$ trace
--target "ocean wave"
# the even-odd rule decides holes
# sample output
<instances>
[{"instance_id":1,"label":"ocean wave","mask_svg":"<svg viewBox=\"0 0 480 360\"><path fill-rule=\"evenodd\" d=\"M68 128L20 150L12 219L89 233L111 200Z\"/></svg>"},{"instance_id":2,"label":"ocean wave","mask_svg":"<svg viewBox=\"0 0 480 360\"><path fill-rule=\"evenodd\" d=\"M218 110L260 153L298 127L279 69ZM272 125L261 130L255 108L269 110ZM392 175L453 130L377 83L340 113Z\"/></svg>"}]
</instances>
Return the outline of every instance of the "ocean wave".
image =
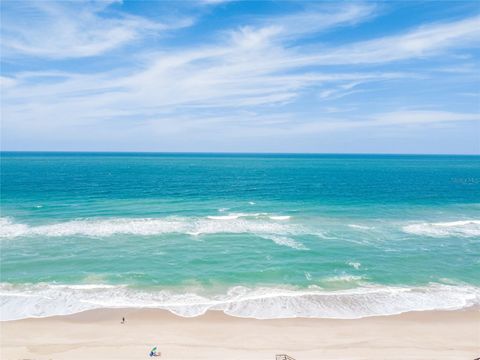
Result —
<instances>
[{"instance_id":1,"label":"ocean wave","mask_svg":"<svg viewBox=\"0 0 480 360\"><path fill-rule=\"evenodd\" d=\"M9 218L0 218L0 238L10 238L34 236L59 237L64 236L77 236L106 237L119 234L147 236L176 233L197 236L207 234L243 234L279 236L290 238L297 235L312 235L326 239L335 239L329 233L329 224L320 224L312 222L292 221L290 216L265 213L224 213L220 215L211 215L204 217L180 217L146 218L95 218L79 219L43 225L31 225L18 223ZM400 226L403 232L421 236L436 237L480 237L480 220L461 220L463 221L439 222L412 222L408 224L387 224L387 229L391 230L392 226ZM362 225L348 224L348 227L357 230L370 230L375 228Z\"/></svg>"},{"instance_id":2,"label":"ocean wave","mask_svg":"<svg viewBox=\"0 0 480 360\"><path fill-rule=\"evenodd\" d=\"M279 245L290 247L299 250L310 250L302 244L303 243L298 242L293 239L284 236L272 235L262 235L261 237L272 241Z\"/></svg>"},{"instance_id":3,"label":"ocean wave","mask_svg":"<svg viewBox=\"0 0 480 360\"><path fill-rule=\"evenodd\" d=\"M256 218L260 217L265 216L268 214L266 213L258 213L260 212L254 213L249 213L237 212L234 212L229 214L229 215L238 217L238 218L242 217L251 218Z\"/></svg>"},{"instance_id":4,"label":"ocean wave","mask_svg":"<svg viewBox=\"0 0 480 360\"><path fill-rule=\"evenodd\" d=\"M275 220L288 220L292 217L291 216L277 215L276 215L269 216L270 219Z\"/></svg>"},{"instance_id":5,"label":"ocean wave","mask_svg":"<svg viewBox=\"0 0 480 360\"><path fill-rule=\"evenodd\" d=\"M471 237L480 236L480 220L465 220L463 221L442 222L428 223L426 222L407 225L402 227L402 231L412 234L433 237L446 237L450 236L463 237Z\"/></svg>"},{"instance_id":6,"label":"ocean wave","mask_svg":"<svg viewBox=\"0 0 480 360\"><path fill-rule=\"evenodd\" d=\"M357 270L360 269L361 265L361 263L360 262L355 262L351 261L347 262L348 263L346 264L350 266Z\"/></svg>"},{"instance_id":7,"label":"ocean wave","mask_svg":"<svg viewBox=\"0 0 480 360\"><path fill-rule=\"evenodd\" d=\"M278 236L285 236L302 234L306 232L301 226L297 225L274 222L257 219L242 219L237 216L227 215L204 218L121 218L100 220L96 219L76 220L46 225L32 226L14 223L10 219L4 218L0 219L0 238L10 238L30 236L46 236L50 237L73 236L107 237L119 234L140 235L144 236L174 233L181 233L196 236L207 234L227 233L232 234L248 233L273 240L276 244L298 248L302 246L293 240L281 240Z\"/></svg>"},{"instance_id":8,"label":"ocean wave","mask_svg":"<svg viewBox=\"0 0 480 360\"><path fill-rule=\"evenodd\" d=\"M207 216L208 219L217 220L230 220L239 218L239 216L235 215L226 215L222 216Z\"/></svg>"},{"instance_id":9,"label":"ocean wave","mask_svg":"<svg viewBox=\"0 0 480 360\"><path fill-rule=\"evenodd\" d=\"M374 227L362 225L352 224L348 224L348 227L355 229L365 230L369 230L374 229Z\"/></svg>"},{"instance_id":10,"label":"ocean wave","mask_svg":"<svg viewBox=\"0 0 480 360\"><path fill-rule=\"evenodd\" d=\"M0 320L13 320L34 317L44 317L56 315L65 315L98 308L153 308L164 309L182 317L192 317L201 315L210 310L218 310L232 316L265 319L302 317L352 319L373 316L397 314L412 311L439 310L455 310L480 304L480 288L468 286L458 286L435 284L423 287L389 287L377 286L361 287L349 290L324 291L313 286L307 289L277 288L258 288L254 289L238 286L228 289L226 293L215 295L203 295L190 292L176 293L166 290L138 290L123 286L93 285L65 285L51 284L17 285L2 283L0 287Z\"/></svg>"},{"instance_id":11,"label":"ocean wave","mask_svg":"<svg viewBox=\"0 0 480 360\"><path fill-rule=\"evenodd\" d=\"M288 220L292 217L291 216L283 215L268 215L270 214L263 212L259 212L261 213L230 213L227 215L217 215L207 216L208 219L219 220L229 220L241 218L268 219L266 218L273 220Z\"/></svg>"},{"instance_id":12,"label":"ocean wave","mask_svg":"<svg viewBox=\"0 0 480 360\"><path fill-rule=\"evenodd\" d=\"M365 277L361 276L351 275L343 274L345 275L338 275L325 278L323 281L328 282L340 282L353 283L357 283L365 280Z\"/></svg>"}]
</instances>

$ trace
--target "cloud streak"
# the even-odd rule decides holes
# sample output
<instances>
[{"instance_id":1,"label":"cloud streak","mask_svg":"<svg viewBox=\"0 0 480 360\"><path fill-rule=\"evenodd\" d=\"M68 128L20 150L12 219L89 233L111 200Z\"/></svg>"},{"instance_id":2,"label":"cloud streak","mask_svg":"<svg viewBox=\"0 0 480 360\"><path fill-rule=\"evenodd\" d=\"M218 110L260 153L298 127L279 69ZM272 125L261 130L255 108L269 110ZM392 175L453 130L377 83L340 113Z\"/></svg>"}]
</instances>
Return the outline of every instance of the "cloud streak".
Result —
<instances>
[{"instance_id":1,"label":"cloud streak","mask_svg":"<svg viewBox=\"0 0 480 360\"><path fill-rule=\"evenodd\" d=\"M109 6L114 5L118 1L68 2L58 2L46 1L44 2L6 2L1 6L4 12L15 14L15 16L3 16L1 28L2 36L2 52L4 57L30 56L55 59L76 58L97 56L138 40L149 34L159 34L165 31L191 25L193 20L187 18L171 23L154 22L145 18L115 11L115 16L105 16L105 12Z\"/></svg>"},{"instance_id":2,"label":"cloud streak","mask_svg":"<svg viewBox=\"0 0 480 360\"><path fill-rule=\"evenodd\" d=\"M386 68L389 64L409 61L419 63L446 54L478 47L480 37L479 16L472 16L454 21L435 22L399 31L395 34L339 44L329 41L329 34L339 29L353 28L380 15L375 5L343 3L335 5L310 8L286 15L253 17L245 22L215 31L214 35L187 46L168 45L146 46L120 65L105 71L76 72L65 70L18 71L1 77L3 128L8 137L20 134L45 134L58 129L66 136L87 136L94 129L98 130L97 136L128 131L139 136L164 138L173 134L181 134L217 132L226 137L257 137L318 134L335 131L340 132L357 129L437 126L478 121L477 113L461 110L436 108L427 110L417 106L417 110L402 110L402 104L389 109L370 109L370 114L354 114L361 105L347 103L345 99L378 88L379 84L396 84L427 79L432 73L413 71L408 67ZM18 56L42 57L55 60L105 55L115 49L144 41L149 36L158 36L164 32L195 25L190 17L167 23L116 11L106 17L105 10L120 4L94 3L80 7L48 2L31 5L21 11L38 14L37 22L30 29L9 19L2 29L3 46L9 59ZM47 22L46 31L36 34L33 28ZM314 37L323 34L319 41Z\"/></svg>"},{"instance_id":3,"label":"cloud streak","mask_svg":"<svg viewBox=\"0 0 480 360\"><path fill-rule=\"evenodd\" d=\"M322 64L374 64L418 58L426 58L441 54L446 51L453 48L463 48L473 46L478 46L480 43L480 16L474 16L462 20L438 24L434 24L426 25L399 35L389 36L345 46L340 48L334 49L327 54L316 54L304 59L304 61L317 61Z\"/></svg>"}]
</instances>

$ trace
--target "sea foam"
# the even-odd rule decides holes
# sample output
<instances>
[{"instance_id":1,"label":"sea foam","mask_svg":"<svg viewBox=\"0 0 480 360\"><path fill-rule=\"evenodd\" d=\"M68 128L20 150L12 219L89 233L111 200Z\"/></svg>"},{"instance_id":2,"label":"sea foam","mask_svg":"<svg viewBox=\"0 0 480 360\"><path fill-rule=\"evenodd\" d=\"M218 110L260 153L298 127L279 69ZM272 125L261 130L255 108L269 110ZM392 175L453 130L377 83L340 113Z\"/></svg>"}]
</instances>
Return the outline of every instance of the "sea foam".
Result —
<instances>
[{"instance_id":1,"label":"sea foam","mask_svg":"<svg viewBox=\"0 0 480 360\"><path fill-rule=\"evenodd\" d=\"M97 308L155 308L164 309L182 317L192 317L201 315L210 310L217 310L233 316L263 319L300 317L352 319L372 316L397 314L410 311L441 310L455 310L480 304L480 289L476 287L433 284L423 287L388 287L378 286L362 287L349 290L324 291L315 287L304 289L280 288L257 288L253 289L241 286L232 287L222 294L212 295L199 294L190 292L178 293L166 290L140 290L122 286L94 285L65 285L51 284L17 285L2 283L0 287L0 312L1 320L11 320L34 317L42 317L70 314Z\"/></svg>"},{"instance_id":2,"label":"sea foam","mask_svg":"<svg viewBox=\"0 0 480 360\"><path fill-rule=\"evenodd\" d=\"M446 237L450 236L459 237L471 237L480 236L480 220L466 220L462 221L442 222L427 223L429 222L411 224L402 227L403 231L409 233L417 235L433 237Z\"/></svg>"},{"instance_id":3,"label":"sea foam","mask_svg":"<svg viewBox=\"0 0 480 360\"><path fill-rule=\"evenodd\" d=\"M374 227L362 225L352 224L348 224L348 227L355 229L365 230L369 230L374 229Z\"/></svg>"},{"instance_id":4,"label":"sea foam","mask_svg":"<svg viewBox=\"0 0 480 360\"><path fill-rule=\"evenodd\" d=\"M46 236L50 237L73 236L106 237L121 234L146 236L177 233L199 236L205 234L235 234L248 233L272 240L279 245L300 249L303 245L286 237L305 233L305 229L298 225L288 224L259 219L244 219L237 215L227 215L223 216L210 216L206 218L180 218L176 217L162 218L134 218L94 219L77 220L45 225L31 226L23 224L18 224L7 218L2 218L0 225L0 238L9 238L35 236Z\"/></svg>"},{"instance_id":5,"label":"sea foam","mask_svg":"<svg viewBox=\"0 0 480 360\"><path fill-rule=\"evenodd\" d=\"M307 250L309 249L299 242L296 241L290 238L284 236L272 235L262 235L263 238L271 240L275 243L279 245L287 246L298 250Z\"/></svg>"}]
</instances>

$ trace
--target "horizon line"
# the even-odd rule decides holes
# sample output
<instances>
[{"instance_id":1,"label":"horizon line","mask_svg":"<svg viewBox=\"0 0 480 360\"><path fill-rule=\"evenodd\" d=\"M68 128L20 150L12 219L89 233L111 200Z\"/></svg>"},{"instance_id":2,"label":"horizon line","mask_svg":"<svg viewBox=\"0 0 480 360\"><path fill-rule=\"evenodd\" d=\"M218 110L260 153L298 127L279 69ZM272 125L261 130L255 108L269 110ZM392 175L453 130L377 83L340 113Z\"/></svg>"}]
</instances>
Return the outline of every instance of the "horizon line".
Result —
<instances>
[{"instance_id":1,"label":"horizon line","mask_svg":"<svg viewBox=\"0 0 480 360\"><path fill-rule=\"evenodd\" d=\"M5 153L60 153L73 154L77 153L90 154L191 154L208 155L212 154L225 155L376 155L411 156L480 156L480 153L388 153L362 152L352 153L344 152L346 153L338 152L242 152L224 151L226 152L218 151L109 151L103 150L99 151L91 150L0 150L0 154Z\"/></svg>"}]
</instances>

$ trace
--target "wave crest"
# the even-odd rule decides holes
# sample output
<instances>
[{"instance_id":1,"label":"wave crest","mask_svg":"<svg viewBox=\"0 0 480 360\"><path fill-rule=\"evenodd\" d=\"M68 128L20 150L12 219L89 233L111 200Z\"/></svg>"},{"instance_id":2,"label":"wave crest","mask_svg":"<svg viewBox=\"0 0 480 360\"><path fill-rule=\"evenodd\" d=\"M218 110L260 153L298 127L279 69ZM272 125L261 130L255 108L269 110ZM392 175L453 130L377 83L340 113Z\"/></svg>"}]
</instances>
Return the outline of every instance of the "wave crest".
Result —
<instances>
[{"instance_id":1,"label":"wave crest","mask_svg":"<svg viewBox=\"0 0 480 360\"><path fill-rule=\"evenodd\" d=\"M87 310L99 308L157 308L167 310L177 315L187 317L199 316L210 310L218 310L233 316L263 319L303 317L351 319L372 316L397 314L410 311L439 310L453 310L480 304L480 289L475 287L433 284L425 287L387 287L375 286L337 291L324 291L314 287L305 290L295 289L265 288L252 289L240 286L233 287L223 294L206 296L193 293L184 293L180 294L165 290L137 290L122 286L98 285L57 285L47 284L25 285L14 285L7 283L0 284L1 320L12 320L33 317L41 317L70 314Z\"/></svg>"},{"instance_id":2,"label":"wave crest","mask_svg":"<svg viewBox=\"0 0 480 360\"><path fill-rule=\"evenodd\" d=\"M471 237L480 236L480 220L467 220L463 221L442 222L428 223L427 222L407 225L402 228L403 231L412 234L433 237L446 237L450 236L463 237Z\"/></svg>"},{"instance_id":3,"label":"wave crest","mask_svg":"<svg viewBox=\"0 0 480 360\"><path fill-rule=\"evenodd\" d=\"M73 236L107 237L120 234L148 236L175 233L197 236L205 234L235 234L248 233L272 240L277 244L297 249L306 249L303 245L285 236L297 235L305 233L304 229L298 225L281 223L256 219L243 219L233 215L225 216L211 216L207 218L120 218L100 220L96 219L76 220L53 224L34 226L13 223L10 219L2 218L0 224L0 238L10 238L30 236L46 236L50 237Z\"/></svg>"}]
</instances>

